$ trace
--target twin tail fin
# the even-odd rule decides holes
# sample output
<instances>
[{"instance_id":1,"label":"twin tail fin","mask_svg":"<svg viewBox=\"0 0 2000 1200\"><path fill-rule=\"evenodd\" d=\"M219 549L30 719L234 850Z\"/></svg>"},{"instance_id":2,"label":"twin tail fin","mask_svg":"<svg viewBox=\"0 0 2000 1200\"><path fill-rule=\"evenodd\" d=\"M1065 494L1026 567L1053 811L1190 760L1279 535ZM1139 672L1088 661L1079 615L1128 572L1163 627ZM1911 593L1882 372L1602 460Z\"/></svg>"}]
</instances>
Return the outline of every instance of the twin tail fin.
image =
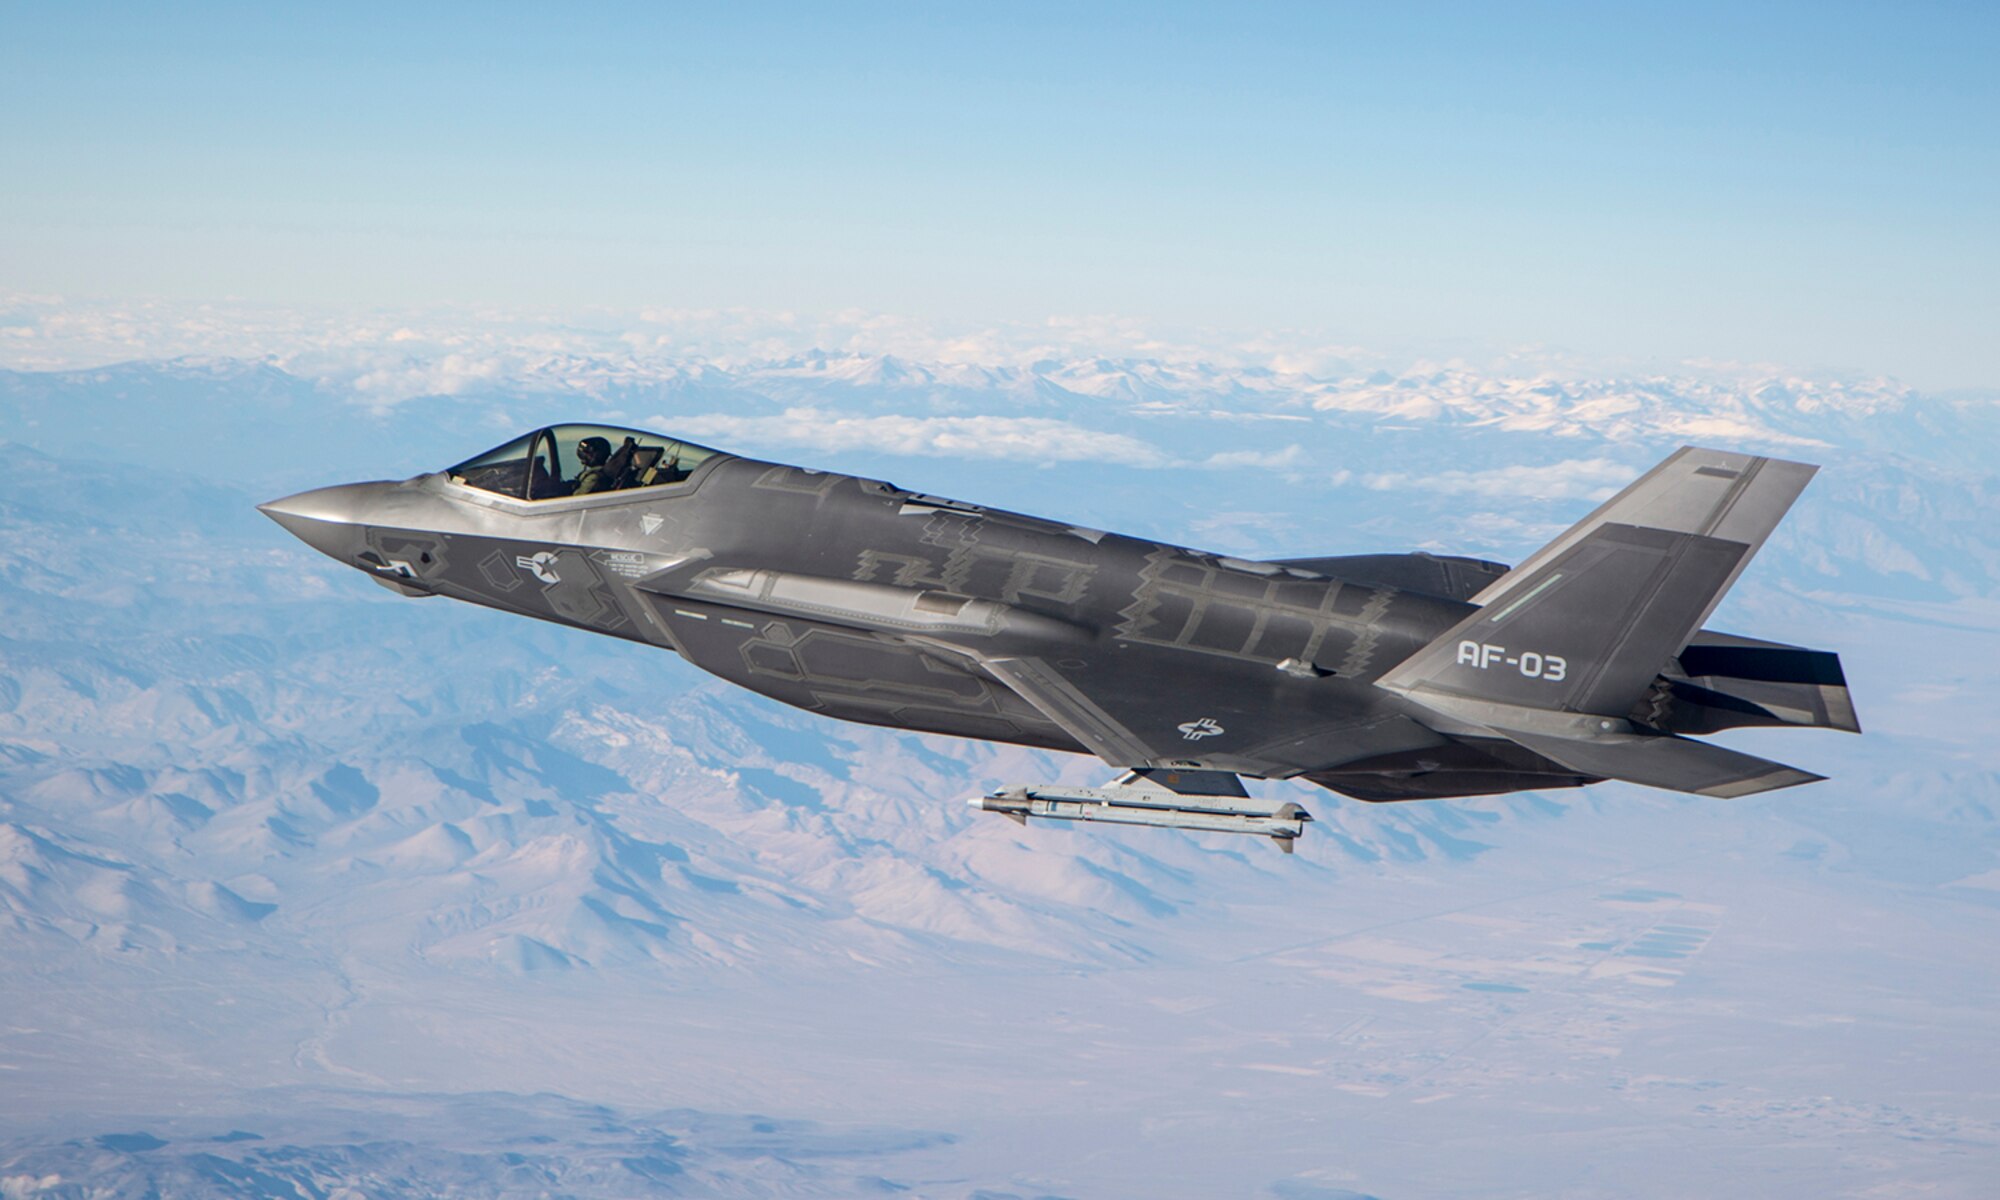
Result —
<instances>
[{"instance_id":1,"label":"twin tail fin","mask_svg":"<svg viewBox=\"0 0 2000 1200\"><path fill-rule=\"evenodd\" d=\"M1513 741L1582 774L1716 796L1739 795L1816 780L1816 775L1635 723L1629 719L1669 670L1818 469L1810 464L1686 446L1472 598L1481 608L1379 679L1378 684L1455 720Z\"/></svg>"}]
</instances>

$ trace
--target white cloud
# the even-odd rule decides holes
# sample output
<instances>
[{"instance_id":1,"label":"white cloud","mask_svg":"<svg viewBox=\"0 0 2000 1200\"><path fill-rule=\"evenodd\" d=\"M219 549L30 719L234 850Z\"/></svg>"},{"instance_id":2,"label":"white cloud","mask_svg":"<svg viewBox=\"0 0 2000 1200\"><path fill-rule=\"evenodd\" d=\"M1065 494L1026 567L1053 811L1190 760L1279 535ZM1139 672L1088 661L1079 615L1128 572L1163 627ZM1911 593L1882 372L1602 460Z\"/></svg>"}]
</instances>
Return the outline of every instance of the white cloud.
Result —
<instances>
[{"instance_id":1,"label":"white cloud","mask_svg":"<svg viewBox=\"0 0 2000 1200\"><path fill-rule=\"evenodd\" d=\"M866 450L895 454L1004 459L1030 464L1059 461L1090 461L1141 467L1165 466L1171 460L1156 447L1127 435L1091 430L1067 421L1039 417L883 415L849 416L818 408L793 408L773 417L714 414L658 416L651 422L694 440L711 440L724 446L807 446L827 451Z\"/></svg>"},{"instance_id":2,"label":"white cloud","mask_svg":"<svg viewBox=\"0 0 2000 1200\"><path fill-rule=\"evenodd\" d=\"M501 309L313 310L246 304L87 301L0 292L0 367L28 370L84 369L135 359L225 358L265 363L375 409L425 395L463 395L503 389L585 397L693 382L739 388L789 403L825 403L828 382L873 402L910 394L964 416L967 396L1005 416L1073 407L1081 397L1121 416L1244 421L1434 423L1618 443L1677 440L1815 447L1820 417L1868 416L1910 405L1914 394L1892 381L1798 376L1762 366L1699 363L1673 375L1596 372L1541 352L1499 356L1482 365L1459 360L1393 363L1384 356L1297 331L1162 330L1130 318L1096 315L975 326L856 311L819 314L741 309ZM955 434L938 429L926 445L947 444Z\"/></svg>"},{"instance_id":3,"label":"white cloud","mask_svg":"<svg viewBox=\"0 0 2000 1200\"><path fill-rule=\"evenodd\" d=\"M1642 470L1605 458L1567 460L1539 466L1511 466L1480 471L1451 470L1426 474L1404 473L1379 473L1362 477L1363 486L1378 491L1417 489L1436 494L1469 495L1484 499L1581 500L1603 501L1637 478Z\"/></svg>"},{"instance_id":4,"label":"white cloud","mask_svg":"<svg viewBox=\"0 0 2000 1200\"><path fill-rule=\"evenodd\" d=\"M1283 470L1306 465L1307 455L1303 448L1297 444L1290 444L1280 449L1270 450L1242 450L1218 452L1209 456L1203 464L1210 467L1227 468L1232 467L1271 470Z\"/></svg>"}]
</instances>

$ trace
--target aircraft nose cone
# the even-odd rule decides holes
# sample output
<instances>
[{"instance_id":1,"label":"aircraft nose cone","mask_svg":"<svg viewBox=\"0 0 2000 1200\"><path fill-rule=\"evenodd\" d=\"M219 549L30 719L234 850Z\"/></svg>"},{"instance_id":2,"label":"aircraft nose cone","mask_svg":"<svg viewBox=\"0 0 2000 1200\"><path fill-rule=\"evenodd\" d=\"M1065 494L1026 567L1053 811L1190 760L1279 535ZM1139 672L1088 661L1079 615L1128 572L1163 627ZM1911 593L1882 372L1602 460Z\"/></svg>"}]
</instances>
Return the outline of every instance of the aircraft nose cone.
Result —
<instances>
[{"instance_id":1,"label":"aircraft nose cone","mask_svg":"<svg viewBox=\"0 0 2000 1200\"><path fill-rule=\"evenodd\" d=\"M257 508L302 541L332 558L349 564L361 547L361 532L377 508L382 491L390 485L381 483L361 483L315 489L261 504Z\"/></svg>"}]
</instances>

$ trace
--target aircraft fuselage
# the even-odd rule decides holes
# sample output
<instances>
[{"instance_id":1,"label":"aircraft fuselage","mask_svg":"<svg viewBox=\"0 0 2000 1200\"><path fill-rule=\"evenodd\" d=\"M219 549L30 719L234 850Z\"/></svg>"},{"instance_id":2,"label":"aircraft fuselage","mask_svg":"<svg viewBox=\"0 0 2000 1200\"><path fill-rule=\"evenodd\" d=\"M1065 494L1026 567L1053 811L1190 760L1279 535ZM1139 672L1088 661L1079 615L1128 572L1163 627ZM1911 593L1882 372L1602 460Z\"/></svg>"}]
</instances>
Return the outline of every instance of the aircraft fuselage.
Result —
<instances>
[{"instance_id":1,"label":"aircraft fuselage","mask_svg":"<svg viewBox=\"0 0 2000 1200\"><path fill-rule=\"evenodd\" d=\"M989 673L991 665L1125 682L1141 717L1098 718L1103 742L1133 741L1129 765L1182 764L1277 778L1439 739L1397 713L1397 701L1371 681L1462 618L1470 607L1457 600L1295 567L1249 561L910 492L880 481L720 455L675 485L554 500L523 501L472 488L441 473L404 482L346 485L275 502L265 509L314 546L406 593L439 595L669 648L708 672L788 704L846 720L1078 752L1093 750Z\"/></svg>"}]
</instances>

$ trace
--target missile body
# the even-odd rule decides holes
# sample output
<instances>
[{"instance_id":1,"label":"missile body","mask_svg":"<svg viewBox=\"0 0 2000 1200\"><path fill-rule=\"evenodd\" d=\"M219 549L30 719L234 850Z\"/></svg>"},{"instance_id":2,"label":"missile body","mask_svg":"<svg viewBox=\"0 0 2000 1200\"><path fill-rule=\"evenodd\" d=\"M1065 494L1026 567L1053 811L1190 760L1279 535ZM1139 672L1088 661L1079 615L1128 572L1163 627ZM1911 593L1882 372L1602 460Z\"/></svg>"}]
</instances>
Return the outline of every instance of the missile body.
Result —
<instances>
[{"instance_id":1,"label":"missile body","mask_svg":"<svg viewBox=\"0 0 2000 1200\"><path fill-rule=\"evenodd\" d=\"M1097 788L1021 784L971 801L973 808L998 813L1025 825L1028 818L1138 825L1267 836L1288 854L1312 816L1297 804L1261 805L1244 797L1187 795L1142 781Z\"/></svg>"}]
</instances>

